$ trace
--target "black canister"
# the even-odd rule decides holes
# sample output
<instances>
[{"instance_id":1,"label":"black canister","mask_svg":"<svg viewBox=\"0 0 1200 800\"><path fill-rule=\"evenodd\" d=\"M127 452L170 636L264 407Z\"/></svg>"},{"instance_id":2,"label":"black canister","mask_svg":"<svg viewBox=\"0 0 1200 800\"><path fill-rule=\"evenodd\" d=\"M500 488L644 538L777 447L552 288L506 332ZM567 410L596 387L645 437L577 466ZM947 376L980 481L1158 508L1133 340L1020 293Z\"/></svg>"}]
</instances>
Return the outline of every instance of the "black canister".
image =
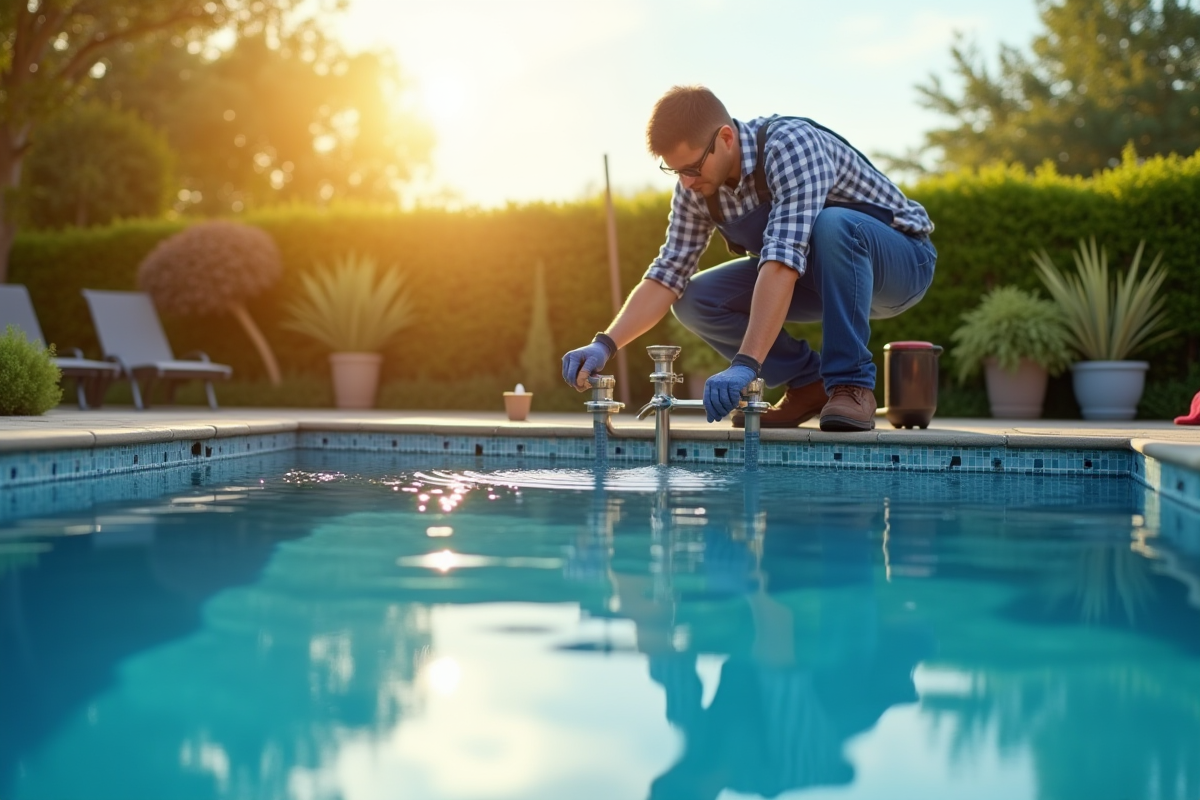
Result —
<instances>
[{"instance_id":1,"label":"black canister","mask_svg":"<svg viewBox=\"0 0 1200 800\"><path fill-rule=\"evenodd\" d=\"M937 406L938 374L938 358L943 351L942 347L928 342L914 341L890 342L884 346L885 400L887 420L896 428L926 428L932 419Z\"/></svg>"}]
</instances>

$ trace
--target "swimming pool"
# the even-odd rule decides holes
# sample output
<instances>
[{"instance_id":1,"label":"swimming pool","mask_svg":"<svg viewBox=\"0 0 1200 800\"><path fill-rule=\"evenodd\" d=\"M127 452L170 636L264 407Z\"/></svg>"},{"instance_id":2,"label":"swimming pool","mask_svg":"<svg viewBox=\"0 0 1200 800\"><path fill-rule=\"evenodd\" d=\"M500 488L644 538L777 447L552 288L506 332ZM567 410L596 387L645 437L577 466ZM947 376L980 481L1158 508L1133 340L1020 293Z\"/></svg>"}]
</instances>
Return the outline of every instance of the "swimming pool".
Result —
<instances>
[{"instance_id":1,"label":"swimming pool","mask_svg":"<svg viewBox=\"0 0 1200 800\"><path fill-rule=\"evenodd\" d=\"M961 798L1133 800L1200 796L1200 525L1125 478L791 470L749 475L734 467L547 469L532 461L294 451L178 470L132 499L111 499L54 515L9 519L0 530L0 798L134 798Z\"/></svg>"}]
</instances>

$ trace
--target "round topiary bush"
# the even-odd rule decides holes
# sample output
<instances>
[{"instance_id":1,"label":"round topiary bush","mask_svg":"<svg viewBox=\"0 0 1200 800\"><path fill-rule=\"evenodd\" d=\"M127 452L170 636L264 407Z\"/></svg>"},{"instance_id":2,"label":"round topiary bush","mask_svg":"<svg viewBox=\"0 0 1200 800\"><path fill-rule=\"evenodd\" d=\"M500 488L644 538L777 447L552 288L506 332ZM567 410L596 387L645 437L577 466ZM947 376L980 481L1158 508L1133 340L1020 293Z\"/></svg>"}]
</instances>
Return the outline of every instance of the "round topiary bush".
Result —
<instances>
[{"instance_id":1,"label":"round topiary bush","mask_svg":"<svg viewBox=\"0 0 1200 800\"><path fill-rule=\"evenodd\" d=\"M166 312L184 315L232 314L243 327L259 352L272 383L279 386L280 374L276 360L267 341L245 308L245 302L273 285L282 274L280 253L273 239L261 229L230 221L210 221L196 224L160 243L141 263L138 274L139 287L150 294L157 306Z\"/></svg>"},{"instance_id":2,"label":"round topiary bush","mask_svg":"<svg viewBox=\"0 0 1200 800\"><path fill-rule=\"evenodd\" d=\"M61 399L60 370L53 361L54 351L53 344L48 348L27 339L25 333L10 324L4 333L0 335L0 415L40 415L57 405Z\"/></svg>"}]
</instances>

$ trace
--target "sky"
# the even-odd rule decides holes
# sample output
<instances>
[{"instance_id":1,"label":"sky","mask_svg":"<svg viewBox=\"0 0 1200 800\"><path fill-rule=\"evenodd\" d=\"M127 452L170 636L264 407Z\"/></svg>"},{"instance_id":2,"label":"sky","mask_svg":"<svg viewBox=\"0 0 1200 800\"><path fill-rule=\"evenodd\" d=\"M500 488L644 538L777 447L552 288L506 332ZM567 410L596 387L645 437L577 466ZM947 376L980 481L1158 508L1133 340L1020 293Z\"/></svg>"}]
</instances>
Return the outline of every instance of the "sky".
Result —
<instances>
[{"instance_id":1,"label":"sky","mask_svg":"<svg viewBox=\"0 0 1200 800\"><path fill-rule=\"evenodd\" d=\"M352 49L387 47L394 52L433 125L437 142L428 176L412 189L408 199L449 191L461 205L491 207L511 202L574 200L603 191L605 154L614 193L629 194L650 188L668 190L673 184L645 149L645 126L655 100L673 84L703 84L716 92L736 120L777 114L808 116L841 133L865 153L901 153L922 143L922 132L943 124L945 119L918 106L916 87L934 73L950 79L950 47L957 31L976 43L993 64L1001 42L1027 49L1039 26L1034 0L855 0L848 2L796 0L351 0L350 9L335 22L338 36Z\"/></svg>"}]
</instances>

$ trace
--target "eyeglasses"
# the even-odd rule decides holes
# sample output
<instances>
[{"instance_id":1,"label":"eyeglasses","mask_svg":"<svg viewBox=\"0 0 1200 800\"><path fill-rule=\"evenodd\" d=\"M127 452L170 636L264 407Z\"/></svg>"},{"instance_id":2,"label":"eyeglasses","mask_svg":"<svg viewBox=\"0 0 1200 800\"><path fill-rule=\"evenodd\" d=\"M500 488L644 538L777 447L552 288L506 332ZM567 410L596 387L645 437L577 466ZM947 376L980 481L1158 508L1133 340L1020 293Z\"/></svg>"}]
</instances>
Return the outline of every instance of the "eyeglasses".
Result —
<instances>
[{"instance_id":1,"label":"eyeglasses","mask_svg":"<svg viewBox=\"0 0 1200 800\"><path fill-rule=\"evenodd\" d=\"M660 170L669 175L675 175L692 178L699 177L707 156L714 152L716 139L722 128L718 128L714 133L703 154L699 160L694 164L675 169L668 167L665 163L660 160Z\"/></svg>"}]
</instances>

